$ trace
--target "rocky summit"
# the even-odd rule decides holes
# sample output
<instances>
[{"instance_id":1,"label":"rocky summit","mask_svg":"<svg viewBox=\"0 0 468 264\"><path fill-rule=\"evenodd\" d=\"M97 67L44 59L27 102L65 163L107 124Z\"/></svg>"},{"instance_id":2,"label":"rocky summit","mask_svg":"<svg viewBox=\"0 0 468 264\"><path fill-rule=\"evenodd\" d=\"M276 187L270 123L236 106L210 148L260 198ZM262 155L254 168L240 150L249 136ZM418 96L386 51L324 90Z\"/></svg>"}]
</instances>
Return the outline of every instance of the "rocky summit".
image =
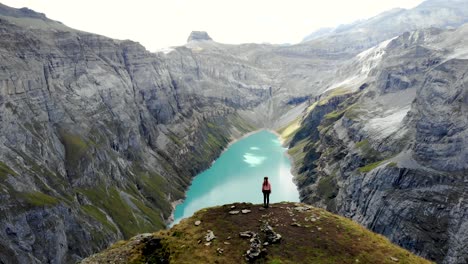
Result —
<instances>
[{"instance_id":1,"label":"rocky summit","mask_svg":"<svg viewBox=\"0 0 468 264\"><path fill-rule=\"evenodd\" d=\"M84 264L113 263L302 263L413 263L431 263L391 243L382 236L371 232L352 221L306 204L285 203L273 204L267 210L259 205L238 203L231 205L226 205L201 210L170 229L154 233L141 234L126 241L119 241L101 253L88 257L80 263ZM252 210L249 214L230 215L231 206L245 210ZM202 224L196 225L197 220Z\"/></svg>"},{"instance_id":2,"label":"rocky summit","mask_svg":"<svg viewBox=\"0 0 468 264\"><path fill-rule=\"evenodd\" d=\"M192 31L187 40L187 42L194 41L210 41L212 40L210 36L209 36L207 32L203 31Z\"/></svg>"},{"instance_id":3,"label":"rocky summit","mask_svg":"<svg viewBox=\"0 0 468 264\"><path fill-rule=\"evenodd\" d=\"M278 131L293 158L295 179L303 202L346 217L377 233L380 233L392 242L436 263L468 263L468 4L461 0L428 0L410 10L391 10L368 20L321 31L307 41L295 45L241 44L232 46L214 41L204 32L193 32L187 44L153 54L132 40L116 40L74 29L27 8L17 9L0 4L0 261L4 263L74 263L108 247L114 242L165 228L172 220L173 205L183 198L193 176L206 169L231 141L251 131L265 128ZM272 218L268 224L260 222L258 207L230 208L223 216L231 220L255 217L258 226L250 225L247 230L234 230L233 222L224 222L225 230L200 216L199 229L187 229L187 232L196 232L204 250L214 250L216 256L240 260L248 258L279 259L296 258L294 254L279 253L279 248L294 240L288 230L300 230L311 223L300 218ZM360 261L373 246L332 248L343 241L355 243L359 236L341 240L343 229L317 226L336 235L318 250L298 252L299 256L317 259L335 253L338 259ZM163 239L183 239L196 233L184 233L184 224L151 240L150 255L134 255L140 257L175 258L179 254L183 261L187 257L175 249L159 251ZM248 231L253 241L234 239L239 247L230 252L224 235ZM380 261L403 261L406 251L379 251ZM142 251L146 234L124 243L140 245L136 249ZM297 231L297 247L314 247ZM202 241L208 230L217 238L209 241ZM288 223L287 230L273 219ZM192 244L169 244L197 248ZM265 237L270 237L265 255Z\"/></svg>"}]
</instances>

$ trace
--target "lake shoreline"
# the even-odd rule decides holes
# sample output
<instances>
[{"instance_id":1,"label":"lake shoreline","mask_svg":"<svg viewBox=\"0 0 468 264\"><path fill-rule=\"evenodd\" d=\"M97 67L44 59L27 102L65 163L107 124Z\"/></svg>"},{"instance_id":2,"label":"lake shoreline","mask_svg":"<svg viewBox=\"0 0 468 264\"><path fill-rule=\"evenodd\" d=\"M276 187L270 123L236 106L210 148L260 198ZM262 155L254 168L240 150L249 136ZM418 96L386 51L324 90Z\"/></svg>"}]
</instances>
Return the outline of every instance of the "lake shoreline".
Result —
<instances>
[{"instance_id":1,"label":"lake shoreline","mask_svg":"<svg viewBox=\"0 0 468 264\"><path fill-rule=\"evenodd\" d=\"M172 211L166 222L168 228L174 225L186 216L182 217L182 213L180 213L185 211L186 206L191 204L191 200L197 196L192 196L191 192L193 192L192 188L196 188L193 190L200 190L199 181L205 179L204 173L214 169L219 174L220 173L218 165L215 165L218 160L225 160L221 164L225 164L226 160L223 156L227 153L230 158L232 154L231 149L238 149L235 144L241 141L246 139L248 143L251 146L256 146L251 148L255 151L259 151L256 145L258 142L260 148L267 152L260 155L267 156L271 153L275 157L282 157L283 162L287 162L287 165L281 165L289 167L285 171L276 169L276 163L272 164L273 167L268 166L260 171L254 172L253 176L254 175L265 173L271 173L274 180L276 176L277 178L284 174L283 179L284 182L285 177L289 178L285 175L290 175L291 179L290 179L291 187L283 187L285 186L289 186L289 184L284 185L280 188L293 188L287 191L284 189L282 193L286 194L285 199L288 200L295 201L299 199L299 197L294 197L294 195L291 197L288 196L294 188L294 192L298 195L297 186L295 183L291 168L292 161L290 156L287 152L287 148L283 147L285 146L281 144L282 139L280 135L275 131L271 129L256 129L258 130L251 131L240 136L239 135L231 136L231 141L225 146L217 157L212 161L210 166L205 170L194 176L189 186L184 193L184 198L176 201L171 202ZM232 179L237 178L237 174L246 176L249 172L243 171L245 167L253 166L250 164L256 164L257 161L259 165L265 157L259 156L260 161L256 160L249 151L247 149L247 152L237 153L233 159L229 158L231 164L236 164L233 166L240 166L238 171L235 167L227 171L234 171L234 175L230 176ZM248 184L241 179L243 176L239 180L249 189L249 193L255 193L255 190L252 190L252 186L256 186L254 182L251 182ZM272 152L266 150L271 147L273 147ZM251 197L245 201L252 202ZM268 168L274 168L272 172L270 172ZM245 198L244 196L237 198L241 200ZM237 161L243 163L241 164L237 165ZM251 139L247 139L254 135L256 135ZM223 199L218 200L218 201L222 203ZM234 195L234 200L237 201L237 199ZM221 169L221 174L225 174L224 173ZM203 178L198 179L199 175ZM220 166L224 168L225 165ZM273 139L273 142L269 141ZM247 156L243 155L247 153ZM245 161L248 164L244 164ZM252 165L255 167L258 165ZM203 186L207 186L205 183ZM256 199L257 198L253 199L257 202ZM276 141L278 143L273 143ZM206 193L210 192L208 190ZM250 177L248 181L250 181Z\"/></svg>"},{"instance_id":2,"label":"lake shoreline","mask_svg":"<svg viewBox=\"0 0 468 264\"><path fill-rule=\"evenodd\" d=\"M170 229L173 225L175 220L175 218L174 214L177 206L185 201L187 197L187 192L192 184L193 181L196 176L211 168L211 167L217 159L229 149L229 147L239 141L256 133L258 133L264 130L271 132L278 136L278 134L276 131L265 129L256 129L258 130L251 131L239 137L233 137L231 141L226 145L217 157L211 162L209 167L204 170L200 172L196 175L192 177L190 184L186 190L184 190L184 198L173 201L171 201L171 205L172 209L171 214L165 221L166 227L166 229Z\"/></svg>"}]
</instances>

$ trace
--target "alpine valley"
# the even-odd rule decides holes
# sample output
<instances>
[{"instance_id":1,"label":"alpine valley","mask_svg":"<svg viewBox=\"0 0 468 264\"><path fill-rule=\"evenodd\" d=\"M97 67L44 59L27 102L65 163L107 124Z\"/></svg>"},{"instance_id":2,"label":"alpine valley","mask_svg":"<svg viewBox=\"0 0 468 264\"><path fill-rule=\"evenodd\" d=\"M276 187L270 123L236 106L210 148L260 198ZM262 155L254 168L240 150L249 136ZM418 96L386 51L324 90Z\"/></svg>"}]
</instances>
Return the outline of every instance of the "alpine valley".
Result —
<instances>
[{"instance_id":1,"label":"alpine valley","mask_svg":"<svg viewBox=\"0 0 468 264\"><path fill-rule=\"evenodd\" d=\"M75 263L123 239L165 228L172 220L174 204L182 199L193 177L210 166L231 141L255 130L268 129L277 131L289 148L301 202L321 208L317 214L336 213L388 238L392 242L426 259L440 263L468 263L468 100L468 23L468 2L464 0L427 0L415 8L391 10L369 19L313 33L296 45L245 44L237 45L221 44L211 39L206 32L193 31L186 45L151 54L139 43L128 40L117 40L73 29L27 8L16 9L0 4L0 263Z\"/></svg>"}]
</instances>

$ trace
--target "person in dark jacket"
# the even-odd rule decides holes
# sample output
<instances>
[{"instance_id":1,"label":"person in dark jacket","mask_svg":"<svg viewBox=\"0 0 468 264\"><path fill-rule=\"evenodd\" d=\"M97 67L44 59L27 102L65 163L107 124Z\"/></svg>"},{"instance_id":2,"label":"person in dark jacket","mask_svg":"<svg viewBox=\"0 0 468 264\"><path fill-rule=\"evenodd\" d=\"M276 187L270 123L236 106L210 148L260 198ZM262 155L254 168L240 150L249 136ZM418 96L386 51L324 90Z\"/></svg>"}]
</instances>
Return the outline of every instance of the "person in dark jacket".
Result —
<instances>
[{"instance_id":1,"label":"person in dark jacket","mask_svg":"<svg viewBox=\"0 0 468 264\"><path fill-rule=\"evenodd\" d=\"M269 197L271 193L272 190L270 182L268 181L268 177L264 177L264 181L262 185L262 191L264 199L264 207L267 208L269 207Z\"/></svg>"}]
</instances>

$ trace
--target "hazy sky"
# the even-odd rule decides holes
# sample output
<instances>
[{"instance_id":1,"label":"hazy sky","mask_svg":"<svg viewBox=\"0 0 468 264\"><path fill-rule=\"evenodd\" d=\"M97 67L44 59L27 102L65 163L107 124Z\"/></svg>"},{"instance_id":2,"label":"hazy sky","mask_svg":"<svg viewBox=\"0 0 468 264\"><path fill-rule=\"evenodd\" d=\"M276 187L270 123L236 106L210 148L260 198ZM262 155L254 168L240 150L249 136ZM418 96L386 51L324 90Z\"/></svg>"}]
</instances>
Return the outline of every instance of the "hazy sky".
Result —
<instances>
[{"instance_id":1,"label":"hazy sky","mask_svg":"<svg viewBox=\"0 0 468 264\"><path fill-rule=\"evenodd\" d=\"M62 22L70 27L119 39L130 39L139 42L152 51L165 47L183 45L192 30L199 30L206 31L215 41L232 44L253 42L258 43L266 42L278 44L283 43L296 43L313 31L322 27L332 27L364 18L368 18L394 7L411 8L419 4L422 0L269 0L237 0L233 1L213 0L135 0L128 1L110 0L0 0L4 4L14 7L26 7L45 14L50 18Z\"/></svg>"}]
</instances>

